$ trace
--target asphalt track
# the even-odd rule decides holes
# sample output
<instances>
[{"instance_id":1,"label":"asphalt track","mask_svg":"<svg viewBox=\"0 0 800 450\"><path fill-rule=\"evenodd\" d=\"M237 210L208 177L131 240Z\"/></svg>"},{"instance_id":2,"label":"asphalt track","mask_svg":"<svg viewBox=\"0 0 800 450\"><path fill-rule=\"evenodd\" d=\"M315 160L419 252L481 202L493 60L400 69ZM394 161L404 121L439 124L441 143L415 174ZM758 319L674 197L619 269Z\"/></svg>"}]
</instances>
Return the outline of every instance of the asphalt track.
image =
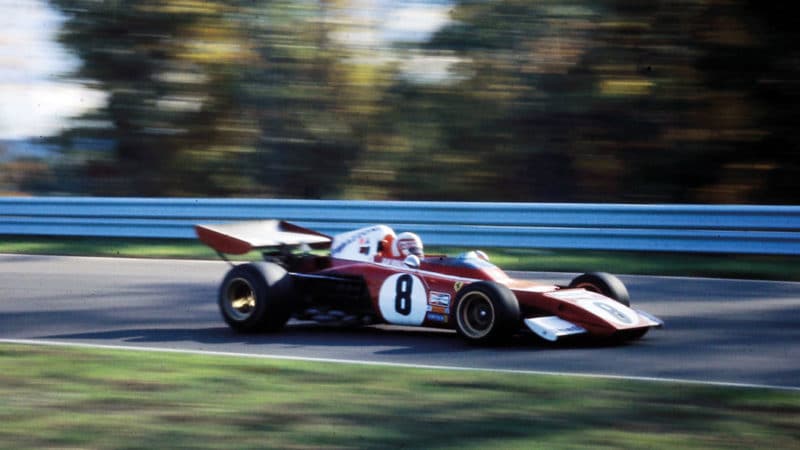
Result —
<instances>
[{"instance_id":1,"label":"asphalt track","mask_svg":"<svg viewBox=\"0 0 800 450\"><path fill-rule=\"evenodd\" d=\"M380 326L344 330L291 322L281 333L243 336L231 332L221 320L216 305L217 286L228 267L224 262L0 255L0 340L27 340L197 351L430 366L567 373L766 386L800 389L800 283L634 276L621 277L628 286L634 306L665 319L667 328L652 331L640 341L624 345L597 345L584 340L566 344L550 344L533 337L522 337L501 348L480 348L467 345L453 332ZM516 276L566 283L574 274L523 273Z\"/></svg>"}]
</instances>

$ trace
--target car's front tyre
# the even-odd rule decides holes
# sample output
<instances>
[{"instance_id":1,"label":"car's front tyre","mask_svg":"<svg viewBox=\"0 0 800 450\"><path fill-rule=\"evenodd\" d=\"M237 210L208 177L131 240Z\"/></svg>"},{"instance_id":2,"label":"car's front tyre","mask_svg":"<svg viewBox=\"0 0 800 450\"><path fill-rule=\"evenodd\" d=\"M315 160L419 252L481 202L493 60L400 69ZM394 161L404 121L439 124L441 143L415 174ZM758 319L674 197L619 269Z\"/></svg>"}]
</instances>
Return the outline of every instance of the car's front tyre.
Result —
<instances>
[{"instance_id":1,"label":"car's front tyre","mask_svg":"<svg viewBox=\"0 0 800 450\"><path fill-rule=\"evenodd\" d=\"M497 283L486 281L479 281L468 285L459 291L455 301L454 314L456 329L460 335L470 342L479 344L496 343L508 338L520 328L520 310L518 300L511 290L505 286Z\"/></svg>"},{"instance_id":2,"label":"car's front tyre","mask_svg":"<svg viewBox=\"0 0 800 450\"><path fill-rule=\"evenodd\" d=\"M568 288L581 288L604 295L626 306L630 307L630 297L626 287L621 280L615 276L608 273L600 272L586 273L577 277L571 281Z\"/></svg>"}]
</instances>

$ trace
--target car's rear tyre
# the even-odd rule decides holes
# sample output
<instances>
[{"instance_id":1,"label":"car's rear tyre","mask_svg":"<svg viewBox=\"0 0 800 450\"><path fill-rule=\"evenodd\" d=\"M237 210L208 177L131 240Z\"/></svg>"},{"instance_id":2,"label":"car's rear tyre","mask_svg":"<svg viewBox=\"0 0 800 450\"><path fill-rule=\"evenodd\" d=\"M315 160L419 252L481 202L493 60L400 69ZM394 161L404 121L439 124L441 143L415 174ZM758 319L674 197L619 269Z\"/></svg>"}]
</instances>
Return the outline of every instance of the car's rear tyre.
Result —
<instances>
[{"instance_id":1,"label":"car's rear tyre","mask_svg":"<svg viewBox=\"0 0 800 450\"><path fill-rule=\"evenodd\" d=\"M233 267L226 275L219 289L218 306L225 322L233 329L239 332L278 331L286 324L291 314L292 282L290 275L279 265L272 263L250 263Z\"/></svg>"},{"instance_id":2,"label":"car's rear tyre","mask_svg":"<svg viewBox=\"0 0 800 450\"><path fill-rule=\"evenodd\" d=\"M577 277L571 281L568 288L581 288L604 295L626 306L630 307L630 297L626 287L616 276L602 272L593 272L591 273L586 273Z\"/></svg>"},{"instance_id":3,"label":"car's rear tyre","mask_svg":"<svg viewBox=\"0 0 800 450\"><path fill-rule=\"evenodd\" d=\"M520 328L520 308L516 297L510 289L503 285L487 281L479 281L468 285L458 292L455 302L454 313L457 332L468 341L479 344L500 342L508 338Z\"/></svg>"}]
</instances>

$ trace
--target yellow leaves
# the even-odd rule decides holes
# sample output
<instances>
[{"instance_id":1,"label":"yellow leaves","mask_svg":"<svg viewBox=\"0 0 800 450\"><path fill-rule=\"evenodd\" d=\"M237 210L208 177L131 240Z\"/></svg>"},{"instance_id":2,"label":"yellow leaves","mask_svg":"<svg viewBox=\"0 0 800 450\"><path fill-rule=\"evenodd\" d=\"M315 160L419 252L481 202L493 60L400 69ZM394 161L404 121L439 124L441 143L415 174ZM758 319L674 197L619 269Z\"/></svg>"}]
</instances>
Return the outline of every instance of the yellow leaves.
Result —
<instances>
[{"instance_id":1,"label":"yellow leaves","mask_svg":"<svg viewBox=\"0 0 800 450\"><path fill-rule=\"evenodd\" d=\"M241 60L247 53L237 42L223 42L195 39L185 43L184 47L185 51L180 56L185 59L198 63L211 64L224 64L233 63Z\"/></svg>"},{"instance_id":2,"label":"yellow leaves","mask_svg":"<svg viewBox=\"0 0 800 450\"><path fill-rule=\"evenodd\" d=\"M155 0L149 4L142 5L138 7L142 12L151 13L178 14L196 14L211 15L221 13L225 7L221 3L205 0Z\"/></svg>"},{"instance_id":3,"label":"yellow leaves","mask_svg":"<svg viewBox=\"0 0 800 450\"><path fill-rule=\"evenodd\" d=\"M382 67L367 64L344 63L335 65L331 82L336 91L340 109L344 112L360 115L368 115L378 113L382 106L378 102L382 91L376 87L389 83L390 79Z\"/></svg>"},{"instance_id":4,"label":"yellow leaves","mask_svg":"<svg viewBox=\"0 0 800 450\"><path fill-rule=\"evenodd\" d=\"M343 72L346 72L344 74L347 85L363 87L366 86L372 86L378 83L381 79L381 73L379 69L373 65L363 64L348 64Z\"/></svg>"},{"instance_id":5,"label":"yellow leaves","mask_svg":"<svg viewBox=\"0 0 800 450\"><path fill-rule=\"evenodd\" d=\"M155 0L136 5L137 11L155 17L166 15L180 16L181 23L171 39L164 43L175 50L171 51L180 59L203 64L225 64L246 62L254 58L251 50L242 44L248 42L247 38L233 21L221 20L226 14L236 10L224 2L204 0Z\"/></svg>"},{"instance_id":6,"label":"yellow leaves","mask_svg":"<svg viewBox=\"0 0 800 450\"><path fill-rule=\"evenodd\" d=\"M649 80L635 79L605 79L600 81L599 90L600 88L600 94L606 96L642 96L650 94L654 86L654 82Z\"/></svg>"},{"instance_id":7,"label":"yellow leaves","mask_svg":"<svg viewBox=\"0 0 800 450\"><path fill-rule=\"evenodd\" d=\"M181 43L182 51L178 56L183 59L202 64L220 64L245 63L256 58L254 51L247 46L248 41L231 23L214 21L207 21L203 20L195 23L188 27L183 34L185 37Z\"/></svg>"}]
</instances>

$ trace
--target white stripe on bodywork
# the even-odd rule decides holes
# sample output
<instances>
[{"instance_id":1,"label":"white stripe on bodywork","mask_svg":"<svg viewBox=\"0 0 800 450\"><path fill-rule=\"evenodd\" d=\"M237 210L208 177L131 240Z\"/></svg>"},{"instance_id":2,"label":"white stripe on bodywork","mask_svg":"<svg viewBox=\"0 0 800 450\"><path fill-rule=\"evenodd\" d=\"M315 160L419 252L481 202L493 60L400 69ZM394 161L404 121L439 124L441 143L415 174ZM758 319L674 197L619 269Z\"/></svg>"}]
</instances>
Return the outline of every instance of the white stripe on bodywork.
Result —
<instances>
[{"instance_id":1,"label":"white stripe on bodywork","mask_svg":"<svg viewBox=\"0 0 800 450\"><path fill-rule=\"evenodd\" d=\"M632 309L606 296L590 291L582 289L568 289L545 294L550 297L564 301L568 301L574 304L609 323L618 329L623 329L636 328L646 326L653 326L657 327L663 325L663 321L649 314Z\"/></svg>"}]
</instances>

